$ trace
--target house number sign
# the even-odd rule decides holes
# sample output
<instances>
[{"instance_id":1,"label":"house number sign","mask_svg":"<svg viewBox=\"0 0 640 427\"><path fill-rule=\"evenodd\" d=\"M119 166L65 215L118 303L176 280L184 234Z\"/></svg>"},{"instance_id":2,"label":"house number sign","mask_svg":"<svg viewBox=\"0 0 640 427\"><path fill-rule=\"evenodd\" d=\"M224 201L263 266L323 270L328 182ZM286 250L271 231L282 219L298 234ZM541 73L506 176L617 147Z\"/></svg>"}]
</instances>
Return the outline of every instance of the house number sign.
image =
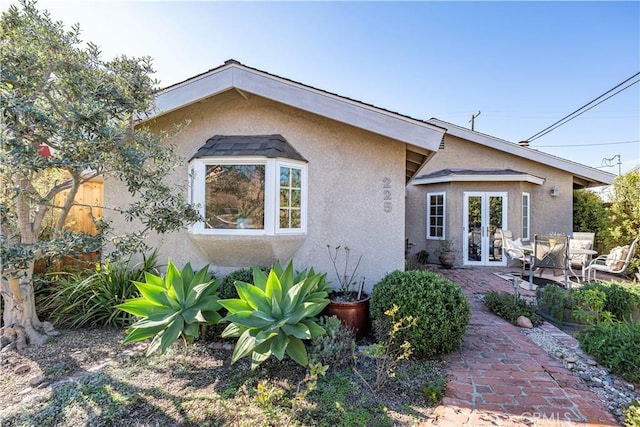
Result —
<instances>
[{"instance_id":1,"label":"house number sign","mask_svg":"<svg viewBox=\"0 0 640 427\"><path fill-rule=\"evenodd\" d=\"M383 183L383 208L384 212L389 213L392 211L392 204L391 199L392 201L391 188L391 179L385 176L382 181Z\"/></svg>"}]
</instances>

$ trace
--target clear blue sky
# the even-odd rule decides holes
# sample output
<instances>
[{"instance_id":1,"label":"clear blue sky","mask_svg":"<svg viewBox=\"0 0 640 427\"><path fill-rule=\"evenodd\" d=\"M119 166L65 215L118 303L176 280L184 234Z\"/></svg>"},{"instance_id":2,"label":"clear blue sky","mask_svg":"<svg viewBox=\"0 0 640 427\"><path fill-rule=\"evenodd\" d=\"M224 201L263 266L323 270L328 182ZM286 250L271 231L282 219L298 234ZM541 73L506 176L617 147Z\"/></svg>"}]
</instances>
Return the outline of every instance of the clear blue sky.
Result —
<instances>
[{"instance_id":1,"label":"clear blue sky","mask_svg":"<svg viewBox=\"0 0 640 427\"><path fill-rule=\"evenodd\" d=\"M69 2L50 0L38 2L39 8L49 10L53 18L69 24L79 22L85 38L100 46L106 59L119 54L151 56L163 87L221 65L231 57L249 66L424 120L433 117L466 127L472 114L482 111L475 124L475 130L514 142L525 140L640 71L640 2L233 2ZM640 163L640 82L553 132L532 142L531 147L590 166L601 167L602 159L621 154L623 173ZM17 2L0 0L1 10ZM617 174L617 167L603 169Z\"/></svg>"}]
</instances>

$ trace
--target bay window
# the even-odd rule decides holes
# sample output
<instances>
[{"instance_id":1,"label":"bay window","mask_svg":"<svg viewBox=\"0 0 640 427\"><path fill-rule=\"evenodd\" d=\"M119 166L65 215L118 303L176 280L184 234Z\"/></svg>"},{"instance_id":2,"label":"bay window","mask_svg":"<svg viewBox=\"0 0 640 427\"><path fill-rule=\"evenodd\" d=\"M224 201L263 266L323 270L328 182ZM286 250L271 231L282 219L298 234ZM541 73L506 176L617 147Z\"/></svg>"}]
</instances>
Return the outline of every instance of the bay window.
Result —
<instances>
[{"instance_id":1,"label":"bay window","mask_svg":"<svg viewBox=\"0 0 640 427\"><path fill-rule=\"evenodd\" d=\"M227 234L250 235L299 234L306 233L307 166L305 162L280 158L225 156L210 156L192 159L190 163L190 192L191 202L200 206L204 222L192 225L190 231L197 234Z\"/></svg>"}]
</instances>

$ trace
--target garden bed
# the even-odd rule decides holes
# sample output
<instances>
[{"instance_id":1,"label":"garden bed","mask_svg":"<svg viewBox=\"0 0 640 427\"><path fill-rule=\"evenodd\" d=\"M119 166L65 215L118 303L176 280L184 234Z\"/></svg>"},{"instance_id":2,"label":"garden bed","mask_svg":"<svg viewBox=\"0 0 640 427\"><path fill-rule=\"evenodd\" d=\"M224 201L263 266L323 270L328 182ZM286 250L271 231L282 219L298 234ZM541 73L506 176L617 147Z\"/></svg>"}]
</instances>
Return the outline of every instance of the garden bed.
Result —
<instances>
[{"instance_id":1,"label":"garden bed","mask_svg":"<svg viewBox=\"0 0 640 427\"><path fill-rule=\"evenodd\" d=\"M233 342L200 340L187 350L178 342L163 356L144 357L145 343L121 344L125 335L122 329L81 329L62 331L62 335L41 347L31 347L21 354L11 350L1 355L0 378L0 421L3 426L22 425L55 426L99 425L115 423L122 425L282 425L290 421L292 401L299 383L305 376L305 369L288 360L268 360L255 371L250 370L250 360L244 359L230 365ZM299 403L293 424L312 425L337 425L347 423L354 425L412 425L428 419L436 405L426 403L429 395L437 395L438 383L444 381L445 371L442 361L422 361L401 364L395 379L391 379L384 389L374 395L350 367L329 374L318 382L318 388ZM366 378L373 378L375 367L370 359L361 358L357 369ZM20 366L27 371L15 373Z\"/></svg>"}]
</instances>

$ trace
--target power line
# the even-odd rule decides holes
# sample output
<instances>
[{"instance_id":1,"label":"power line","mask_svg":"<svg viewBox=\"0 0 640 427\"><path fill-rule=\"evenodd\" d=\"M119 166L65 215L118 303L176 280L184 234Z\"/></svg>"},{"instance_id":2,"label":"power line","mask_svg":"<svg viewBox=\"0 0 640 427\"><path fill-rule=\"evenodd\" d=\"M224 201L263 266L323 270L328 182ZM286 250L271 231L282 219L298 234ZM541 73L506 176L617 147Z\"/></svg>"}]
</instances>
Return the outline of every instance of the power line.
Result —
<instances>
[{"instance_id":1,"label":"power line","mask_svg":"<svg viewBox=\"0 0 640 427\"><path fill-rule=\"evenodd\" d=\"M637 80L633 82L614 93L610 95L609 94L625 84L629 81L640 75L640 72L638 72L594 99L546 128L530 137L526 141L530 142L543 136L560 126L579 116L585 112L588 111L596 106L626 89L639 82L640 80ZM606 96L606 98L600 99Z\"/></svg>"},{"instance_id":2,"label":"power line","mask_svg":"<svg viewBox=\"0 0 640 427\"><path fill-rule=\"evenodd\" d=\"M564 124L576 118L584 113L588 111L605 101L614 96L633 85L640 82L640 80L631 83L627 86L623 88L594 104L579 113L550 129L534 138L535 139L539 138L545 135L559 127Z\"/></svg>"},{"instance_id":3,"label":"power line","mask_svg":"<svg viewBox=\"0 0 640 427\"><path fill-rule=\"evenodd\" d=\"M640 142L640 140L633 140L629 141L610 142L602 143L581 144L567 145L549 145L537 146L534 148L557 148L576 147L595 146L616 145L625 144L636 143Z\"/></svg>"}]
</instances>

